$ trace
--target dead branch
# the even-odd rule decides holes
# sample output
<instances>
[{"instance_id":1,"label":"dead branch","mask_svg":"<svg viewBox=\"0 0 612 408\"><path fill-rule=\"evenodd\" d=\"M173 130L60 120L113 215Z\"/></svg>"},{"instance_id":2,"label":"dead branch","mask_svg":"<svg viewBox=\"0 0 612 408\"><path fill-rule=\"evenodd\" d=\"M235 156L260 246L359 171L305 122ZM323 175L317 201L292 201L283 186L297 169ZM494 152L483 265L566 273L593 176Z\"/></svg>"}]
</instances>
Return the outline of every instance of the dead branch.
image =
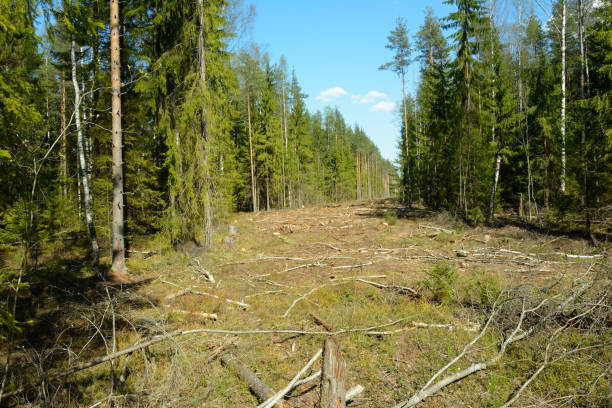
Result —
<instances>
[{"instance_id":1,"label":"dead branch","mask_svg":"<svg viewBox=\"0 0 612 408\"><path fill-rule=\"evenodd\" d=\"M326 287L335 286L342 284L349 281L359 281L362 277L345 277L347 278L334 279L334 283L326 284L318 286L311 288L311 290L295 299L289 307L281 317L287 317L289 313L295 306L299 302L318 290ZM369 278L386 278L386 275L377 275L375 276L369 276Z\"/></svg>"},{"instance_id":2,"label":"dead branch","mask_svg":"<svg viewBox=\"0 0 612 408\"><path fill-rule=\"evenodd\" d=\"M279 260L302 261L308 260L304 258L293 257L277 256L263 256L265 257L254 258L236 261L227 262L220 264L221 266L241 264L244 264L256 262L272 261Z\"/></svg>"},{"instance_id":3,"label":"dead branch","mask_svg":"<svg viewBox=\"0 0 612 408\"><path fill-rule=\"evenodd\" d=\"M193 261L197 264L196 269L205 276L205 278L211 282L211 283L215 283L215 280L213 275L207 270L202 267L200 262L197 258L193 258Z\"/></svg>"},{"instance_id":4,"label":"dead branch","mask_svg":"<svg viewBox=\"0 0 612 408\"><path fill-rule=\"evenodd\" d=\"M195 295L207 297L211 297L217 299L223 299L218 296L213 294L196 290L194 285L194 287L184 288L177 293L166 296L167 301L168 300L185 295L190 293ZM233 300L225 298L225 302L232 304L234 304L246 309L251 306L243 302ZM180 286L168 281L163 279L159 279L164 283L180 288Z\"/></svg>"},{"instance_id":5,"label":"dead branch","mask_svg":"<svg viewBox=\"0 0 612 408\"><path fill-rule=\"evenodd\" d=\"M454 230L450 230L435 226L433 226L422 224L417 225L421 228L426 228L435 230L441 232L449 234L454 234L455 232Z\"/></svg>"},{"instance_id":6,"label":"dead branch","mask_svg":"<svg viewBox=\"0 0 612 408\"><path fill-rule=\"evenodd\" d=\"M411 288L399 285L386 285L358 278L354 280L365 283L381 289L385 289L394 291L400 294L406 294L411 295L416 297L419 296L415 290Z\"/></svg>"},{"instance_id":7,"label":"dead branch","mask_svg":"<svg viewBox=\"0 0 612 408\"><path fill-rule=\"evenodd\" d=\"M373 263L371 260L370 262L353 265L347 265L337 266L331 267L334 269L347 269L360 268L365 266L372 265Z\"/></svg>"},{"instance_id":8,"label":"dead branch","mask_svg":"<svg viewBox=\"0 0 612 408\"><path fill-rule=\"evenodd\" d=\"M219 316L215 313L208 313L192 311L188 311L180 309L174 308L169 307L171 306L166 305L171 311L172 312L184 314L189 316L202 318L204 319L217 320Z\"/></svg>"},{"instance_id":9,"label":"dead branch","mask_svg":"<svg viewBox=\"0 0 612 408\"><path fill-rule=\"evenodd\" d=\"M294 384L293 389L295 389L300 386L304 384L308 383L316 379L321 375L321 371L319 369L318 371L311 375L310 376L298 381Z\"/></svg>"},{"instance_id":10,"label":"dead branch","mask_svg":"<svg viewBox=\"0 0 612 408\"><path fill-rule=\"evenodd\" d=\"M333 331L333 327L320 317L313 312L309 312L309 314L312 318L315 323L323 327L328 331Z\"/></svg>"},{"instance_id":11,"label":"dead branch","mask_svg":"<svg viewBox=\"0 0 612 408\"><path fill-rule=\"evenodd\" d=\"M294 384L307 372L314 363L321 355L323 350L319 349L315 354L309 361L293 378L286 387L269 398L263 403L258 406L258 408L270 408L276 404L280 400L292 389L294 388Z\"/></svg>"},{"instance_id":12,"label":"dead branch","mask_svg":"<svg viewBox=\"0 0 612 408\"><path fill-rule=\"evenodd\" d=\"M459 326L451 324L432 324L421 322L413 321L410 326L394 330L386 331L373 331L367 332L364 334L377 336L384 335L390 335L395 334L406 331L419 328L435 328L453 330L457 329L461 329L467 331L477 331L479 327L475 326Z\"/></svg>"},{"instance_id":13,"label":"dead branch","mask_svg":"<svg viewBox=\"0 0 612 408\"><path fill-rule=\"evenodd\" d=\"M273 274L280 274L293 271L304 268L317 267L323 267L328 266L327 264L317 263L307 263L309 264L305 264L285 269L286 270L275 272L270 272L265 274L254 276L258 278L270 276Z\"/></svg>"},{"instance_id":14,"label":"dead branch","mask_svg":"<svg viewBox=\"0 0 612 408\"><path fill-rule=\"evenodd\" d=\"M130 250L126 250L126 252L131 253L135 253L147 255L154 255L158 253L158 251L146 251Z\"/></svg>"},{"instance_id":15,"label":"dead branch","mask_svg":"<svg viewBox=\"0 0 612 408\"><path fill-rule=\"evenodd\" d=\"M141 342L139 341L135 344L125 349L119 351L72 367L67 370L58 373L46 375L45 381L53 380L66 377L75 373L134 352L175 337L193 334L199 334L203 333L214 334L247 335L278 334L310 335L325 336L335 336L343 334L372 331L387 327L393 326L407 319L403 318L386 324L363 328L359 328L343 329L332 332L322 331L313 331L293 330L289 329L283 330L236 330L214 329L200 329L184 330L180 329L172 332L152 337L148 340ZM31 384L23 386L9 393L5 393L3 397L11 397L20 394L41 384L43 380L39 380Z\"/></svg>"},{"instance_id":16,"label":"dead branch","mask_svg":"<svg viewBox=\"0 0 612 408\"><path fill-rule=\"evenodd\" d=\"M593 284L592 280L583 280L591 271L593 264L585 274L575 279L572 285L573 289L568 293L565 291L543 299L532 307L528 307L529 299L525 296L513 297L510 290L507 294L508 298L500 303L501 295L497 298L493 306L492 311L486 323L478 335L471 340L455 358L433 375L423 387L409 399L399 403L394 408L413 407L425 399L435 394L448 385L495 365L501 360L509 346L532 335L537 328L541 327L564 314L569 315L565 309L586 291ZM455 373L447 375L436 382L435 381L460 359L464 357L469 349L485 334L493 319L502 309L505 304L512 304L520 300L522 304L519 317L512 331L506 336L504 340L500 340L499 349L495 355L487 360L472 364L468 367ZM585 316L601 305L601 303L596 303L590 308L583 312L573 316L566 320L564 324L551 334L550 338L554 340L560 332L571 325L575 321ZM556 300L560 302L556 307L545 310L544 306ZM528 329L523 327L526 321L535 320ZM541 366L536 375L545 368L548 357L545 357L545 363ZM528 379L527 384L532 380Z\"/></svg>"},{"instance_id":17,"label":"dead branch","mask_svg":"<svg viewBox=\"0 0 612 408\"><path fill-rule=\"evenodd\" d=\"M249 295L244 296L245 299L248 298L260 296L269 294L284 293L286 293L282 290L269 290L271 291L266 291Z\"/></svg>"}]
</instances>

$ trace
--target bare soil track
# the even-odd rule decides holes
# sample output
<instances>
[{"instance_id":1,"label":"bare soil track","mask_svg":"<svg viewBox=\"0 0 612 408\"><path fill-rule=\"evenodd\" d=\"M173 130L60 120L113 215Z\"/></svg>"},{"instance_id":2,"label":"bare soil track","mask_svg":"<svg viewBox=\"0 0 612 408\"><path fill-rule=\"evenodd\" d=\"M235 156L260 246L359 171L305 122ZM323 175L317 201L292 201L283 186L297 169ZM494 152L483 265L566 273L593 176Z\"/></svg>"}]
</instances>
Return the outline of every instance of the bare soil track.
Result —
<instances>
[{"instance_id":1,"label":"bare soil track","mask_svg":"<svg viewBox=\"0 0 612 408\"><path fill-rule=\"evenodd\" d=\"M70 364L57 357L48 369L50 373L107 353L126 348L147 336L158 335L178 329L274 330L278 329L311 332L347 331L336 336L347 365L347 389L360 383L366 390L354 399L350 406L388 407L411 394L470 339L483 318L476 308L434 303L421 283L427 271L440 262L450 263L465 282L487 276L502 282L549 282L559 276L576 276L599 256L586 240L540 234L511 226L500 228L469 228L447 216L420 209L403 209L393 199L309 208L235 215L229 222L237 234L219 233L215 238L216 250L204 252L194 245L163 254L150 247L136 248L128 264L133 278L146 284L112 288L113 302L106 302L102 293L95 314L75 307L54 325L81 324L83 333L92 333L90 342L73 340L76 334L59 326L52 343L69 351ZM118 358L113 367L118 377L125 368L127 379L117 388L124 397L113 397L113 406L234 407L256 406L260 402L232 370L223 366L213 353L221 346L229 346L228 350L274 390L282 389L322 345L324 336L316 334L282 333L241 335L203 333L179 337L134 353L127 361ZM512 378L521 365L520 361L503 368L493 378L478 374L421 403L425 407L487 406L502 402L524 378ZM59 405L78 406L107 398L110 367L106 364L76 374L60 384L46 384ZM301 385L290 393L286 401L294 407L311 407L318 398L317 381ZM537 401L538 395L526 392L526 398ZM389 325L359 332L350 330ZM112 345L113 326L118 344ZM318 362L306 376L319 369ZM116 325L109 323L112 310ZM32 376L41 375L29 367Z\"/></svg>"}]
</instances>

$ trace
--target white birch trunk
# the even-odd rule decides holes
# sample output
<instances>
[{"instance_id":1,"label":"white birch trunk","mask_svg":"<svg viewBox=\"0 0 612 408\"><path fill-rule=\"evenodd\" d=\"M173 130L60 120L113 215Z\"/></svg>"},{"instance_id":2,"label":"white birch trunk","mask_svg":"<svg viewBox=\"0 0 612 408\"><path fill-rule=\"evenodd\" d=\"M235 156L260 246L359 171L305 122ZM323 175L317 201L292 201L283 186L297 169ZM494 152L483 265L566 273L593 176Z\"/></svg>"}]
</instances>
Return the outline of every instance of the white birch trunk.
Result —
<instances>
[{"instance_id":1,"label":"white birch trunk","mask_svg":"<svg viewBox=\"0 0 612 408\"><path fill-rule=\"evenodd\" d=\"M94 265L99 264L99 247L93 218L92 205L92 198L89 184L87 176L87 165L85 159L83 136L81 124L80 109L81 99L79 86L77 78L76 60L75 53L75 41L71 41L71 46L72 80L75 93L75 116L77 132L77 140L79 159L84 196L84 203L86 220L88 227L92 244L92 256Z\"/></svg>"},{"instance_id":2,"label":"white birch trunk","mask_svg":"<svg viewBox=\"0 0 612 408\"><path fill-rule=\"evenodd\" d=\"M565 124L566 114L566 37L566 4L565 0L562 0L562 21L561 44L562 72L561 88L562 92L561 113L561 139L562 144L561 149L561 172L560 189L562 193L566 193L566 122Z\"/></svg>"}]
</instances>

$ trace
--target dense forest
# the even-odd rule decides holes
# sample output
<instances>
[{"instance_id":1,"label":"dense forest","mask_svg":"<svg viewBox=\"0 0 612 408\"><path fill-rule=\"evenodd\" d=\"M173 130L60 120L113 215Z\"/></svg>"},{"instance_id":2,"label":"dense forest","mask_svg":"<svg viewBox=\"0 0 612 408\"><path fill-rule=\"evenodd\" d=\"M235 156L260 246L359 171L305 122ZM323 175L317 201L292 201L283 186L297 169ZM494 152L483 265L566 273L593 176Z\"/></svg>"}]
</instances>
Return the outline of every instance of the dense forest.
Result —
<instances>
[{"instance_id":1,"label":"dense forest","mask_svg":"<svg viewBox=\"0 0 612 408\"><path fill-rule=\"evenodd\" d=\"M404 97L401 145L402 196L408 204L422 199L429 207L452 210L474 225L492 219L497 210L513 209L532 222L570 218L582 224L581 229L589 234L594 231L594 223L608 220L612 196L611 177L612 108L610 104L612 92L612 4L608 1L566 0L555 1L545 25L537 18L535 11L546 11L546 2L511 1L512 16L503 20L496 15L496 1L467 0L457 1L446 1L458 8L449 15L438 19L430 8L420 29L411 39L404 21L400 19L388 38L395 59L381 68L395 70L403 79L412 61L419 61L420 80L415 97Z\"/></svg>"},{"instance_id":2,"label":"dense forest","mask_svg":"<svg viewBox=\"0 0 612 408\"><path fill-rule=\"evenodd\" d=\"M322 112L309 113L295 72L283 58L276 64L254 44L237 50L239 36L255 12L236 1L90 1L2 1L0 12L3 50L1 59L2 102L0 106L2 137L0 184L0 238L3 243L28 241L33 244L66 236L73 232L89 231L94 262L112 246L114 270L123 270L124 239L139 234L161 232L171 245L190 240L210 248L212 229L231 212L301 207L316 204L389 195L394 183L394 170L359 126L348 125L338 109L327 108Z\"/></svg>"}]
</instances>

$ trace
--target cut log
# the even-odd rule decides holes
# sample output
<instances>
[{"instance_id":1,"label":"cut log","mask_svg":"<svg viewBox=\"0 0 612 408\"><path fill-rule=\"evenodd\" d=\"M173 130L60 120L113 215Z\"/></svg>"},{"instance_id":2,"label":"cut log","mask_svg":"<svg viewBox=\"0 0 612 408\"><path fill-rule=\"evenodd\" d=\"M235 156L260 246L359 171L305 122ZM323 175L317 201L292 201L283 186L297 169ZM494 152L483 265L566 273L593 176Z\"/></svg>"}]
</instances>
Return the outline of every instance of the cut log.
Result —
<instances>
[{"instance_id":1,"label":"cut log","mask_svg":"<svg viewBox=\"0 0 612 408\"><path fill-rule=\"evenodd\" d=\"M335 340L331 339L324 340L323 355L323 359L321 371L321 385L320 408L342 408L346 407L346 391L345 387L346 375L346 364L342 359L340 353L339 348Z\"/></svg>"},{"instance_id":2,"label":"cut log","mask_svg":"<svg viewBox=\"0 0 612 408\"><path fill-rule=\"evenodd\" d=\"M260 400L265 401L272 397L276 394L275 391L266 384L254 373L245 365L234 357L232 354L228 353L221 356L221 362L226 366L232 367L236 373L237 376L243 381L248 384L249 388ZM274 406L277 408L292 408L287 402L280 401Z\"/></svg>"}]
</instances>

